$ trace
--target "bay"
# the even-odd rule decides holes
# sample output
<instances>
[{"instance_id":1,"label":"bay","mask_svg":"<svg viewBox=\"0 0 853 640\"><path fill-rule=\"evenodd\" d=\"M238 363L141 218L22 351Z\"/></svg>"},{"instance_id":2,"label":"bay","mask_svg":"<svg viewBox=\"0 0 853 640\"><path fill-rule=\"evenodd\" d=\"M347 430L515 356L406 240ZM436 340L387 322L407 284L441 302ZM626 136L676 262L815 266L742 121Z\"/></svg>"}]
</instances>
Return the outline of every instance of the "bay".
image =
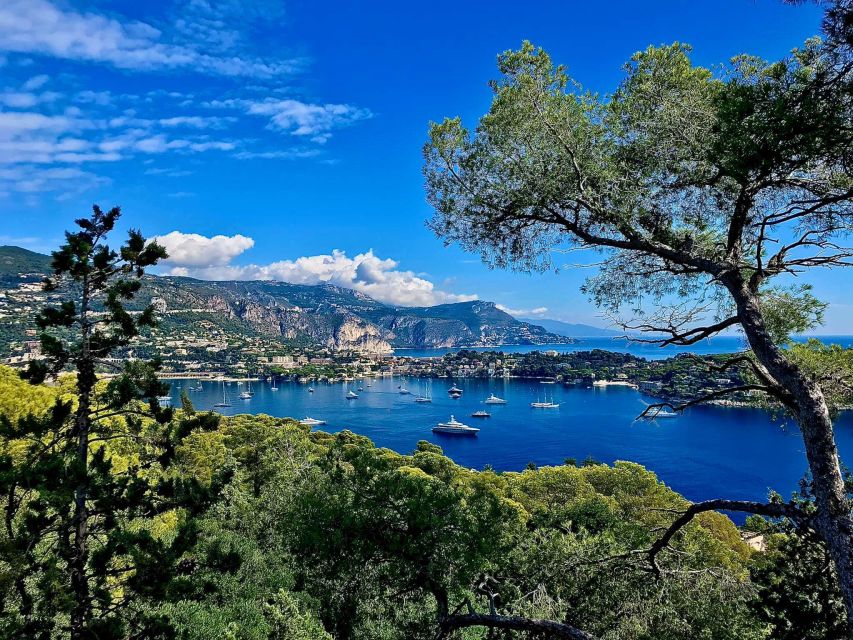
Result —
<instances>
[{"instance_id":1,"label":"bay","mask_svg":"<svg viewBox=\"0 0 853 640\"><path fill-rule=\"evenodd\" d=\"M260 413L302 419L308 416L328 422L316 428L332 432L348 429L371 438L377 445L409 454L421 439L438 444L456 463L479 470L488 464L498 470L521 470L530 462L540 465L561 464L567 458L575 458L580 464L588 455L601 462L634 461L654 471L668 485L693 501L720 497L756 500L764 499L771 488L788 497L807 469L798 427L758 409L697 406L678 417L654 421L634 419L652 399L628 387L572 387L517 379L409 380L388 377L349 383L315 383L313 394L307 384L281 382L274 392L270 383L253 383L254 398L243 401L236 396L244 387L235 384L225 385L232 407L218 410L227 415ZM222 398L223 382L203 381L203 391L188 393L198 410L209 410ZM482 429L476 437L447 436L431 432L432 426L453 416L464 423ZM836 436L842 456L853 455L853 412L843 412L836 422ZM399 385L407 385L412 393L432 391L432 403L414 403L414 395L399 394ZM195 381L172 381L171 394L177 407L182 389L195 385ZM561 404L558 409L532 409L529 402L547 397ZM482 401L493 393L507 400L507 405L486 405ZM446 390L454 383L464 391L461 399L450 399ZM470 413L483 409L492 413L490 418L473 418ZM351 388L360 398L350 401L344 397Z\"/></svg>"},{"instance_id":2,"label":"bay","mask_svg":"<svg viewBox=\"0 0 853 640\"><path fill-rule=\"evenodd\" d=\"M677 346L669 345L665 347L644 343L632 342L620 337L578 337L573 344L547 345L509 345L466 348L475 351L502 351L506 353L526 353L534 351L555 351L559 353L569 353L596 349L629 354L652 360L672 357L681 353L694 353L698 355L710 355L737 352L746 349L744 339L739 336L717 336L689 346ZM449 353L459 352L460 348L432 348L428 349L396 349L393 355L415 357L439 357ZM838 344L846 348L853 348L853 336L845 335L824 335L822 336L795 336L794 341L803 342L813 337L826 344Z\"/></svg>"}]
</instances>

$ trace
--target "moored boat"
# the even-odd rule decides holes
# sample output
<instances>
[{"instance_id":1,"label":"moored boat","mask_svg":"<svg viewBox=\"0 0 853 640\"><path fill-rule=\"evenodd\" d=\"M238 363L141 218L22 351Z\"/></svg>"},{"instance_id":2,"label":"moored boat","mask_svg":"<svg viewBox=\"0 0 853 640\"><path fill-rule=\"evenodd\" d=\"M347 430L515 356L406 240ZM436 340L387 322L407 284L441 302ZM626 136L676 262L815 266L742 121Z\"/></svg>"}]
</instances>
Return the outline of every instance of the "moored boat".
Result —
<instances>
[{"instance_id":1,"label":"moored boat","mask_svg":"<svg viewBox=\"0 0 853 640\"><path fill-rule=\"evenodd\" d=\"M493 394L492 394L483 402L486 404L507 404L507 401Z\"/></svg>"},{"instance_id":2,"label":"moored boat","mask_svg":"<svg viewBox=\"0 0 853 640\"><path fill-rule=\"evenodd\" d=\"M448 422L438 423L435 427L431 428L433 432L439 433L459 435L476 435L480 429L469 426L457 421L452 414Z\"/></svg>"}]
</instances>

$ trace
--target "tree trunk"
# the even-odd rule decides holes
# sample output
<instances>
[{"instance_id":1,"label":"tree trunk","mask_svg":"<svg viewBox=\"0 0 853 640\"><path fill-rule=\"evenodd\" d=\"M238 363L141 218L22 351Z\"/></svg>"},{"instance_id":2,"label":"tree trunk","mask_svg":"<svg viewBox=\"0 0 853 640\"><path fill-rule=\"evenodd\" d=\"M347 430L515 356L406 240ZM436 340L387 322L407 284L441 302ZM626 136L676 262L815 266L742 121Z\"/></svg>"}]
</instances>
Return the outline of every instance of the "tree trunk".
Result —
<instances>
[{"instance_id":1,"label":"tree trunk","mask_svg":"<svg viewBox=\"0 0 853 640\"><path fill-rule=\"evenodd\" d=\"M88 463L91 398L96 379L93 360L90 351L90 340L88 282L84 277L80 317L82 337L80 355L77 361L77 382L79 395L78 406L75 416L74 430L76 437L76 467L78 475L74 496L74 514L73 518L74 538L70 570L71 585L74 602L71 614L71 639L76 640L85 637L88 620L90 616L90 598L87 572L88 554L88 507L87 503L89 490Z\"/></svg>"},{"instance_id":2,"label":"tree trunk","mask_svg":"<svg viewBox=\"0 0 853 640\"><path fill-rule=\"evenodd\" d=\"M767 330L757 297L743 281L728 284L737 306L739 316L748 341L756 358L782 387L791 394L793 409L801 431L807 459L813 482L813 489L817 510L815 525L818 534L824 542L835 565L847 614L848 637L853 638L853 522L835 441L829 410L820 386L786 357L783 351L773 341Z\"/></svg>"}]
</instances>

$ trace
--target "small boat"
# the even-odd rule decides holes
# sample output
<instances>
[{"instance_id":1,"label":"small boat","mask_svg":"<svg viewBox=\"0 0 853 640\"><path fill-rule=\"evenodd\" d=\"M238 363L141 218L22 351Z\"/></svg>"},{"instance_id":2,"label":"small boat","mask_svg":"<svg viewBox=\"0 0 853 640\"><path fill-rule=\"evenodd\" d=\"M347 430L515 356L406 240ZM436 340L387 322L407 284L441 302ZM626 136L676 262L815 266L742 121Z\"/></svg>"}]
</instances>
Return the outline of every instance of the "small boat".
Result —
<instances>
[{"instance_id":1,"label":"small boat","mask_svg":"<svg viewBox=\"0 0 853 640\"><path fill-rule=\"evenodd\" d=\"M357 391L361 392L364 391L364 387L360 386L361 387L358 387Z\"/></svg>"},{"instance_id":2,"label":"small boat","mask_svg":"<svg viewBox=\"0 0 853 640\"><path fill-rule=\"evenodd\" d=\"M307 417L299 421L301 425L312 426L325 425L327 421L311 418L312 417Z\"/></svg>"},{"instance_id":3,"label":"small boat","mask_svg":"<svg viewBox=\"0 0 853 640\"><path fill-rule=\"evenodd\" d=\"M481 418L486 418L491 417L491 414L486 411L482 410L479 410L472 413L470 417Z\"/></svg>"},{"instance_id":4,"label":"small boat","mask_svg":"<svg viewBox=\"0 0 853 640\"><path fill-rule=\"evenodd\" d=\"M661 410L656 412L654 410L650 411L644 417L648 419L667 418L675 418L679 416L679 414L675 412L665 410Z\"/></svg>"},{"instance_id":5,"label":"small boat","mask_svg":"<svg viewBox=\"0 0 853 640\"><path fill-rule=\"evenodd\" d=\"M476 435L480 429L469 426L455 420L454 416L452 414L448 422L438 423L435 427L431 428L433 432L440 433L460 435Z\"/></svg>"},{"instance_id":6,"label":"small boat","mask_svg":"<svg viewBox=\"0 0 853 640\"><path fill-rule=\"evenodd\" d=\"M233 406L229 402L226 388L224 380L222 386L223 397L221 402L214 404L214 407L229 407Z\"/></svg>"},{"instance_id":7,"label":"small boat","mask_svg":"<svg viewBox=\"0 0 853 640\"><path fill-rule=\"evenodd\" d=\"M492 394L483 402L486 404L507 404L507 401L493 394Z\"/></svg>"},{"instance_id":8,"label":"small boat","mask_svg":"<svg viewBox=\"0 0 853 640\"><path fill-rule=\"evenodd\" d=\"M453 392L455 393L450 393L450 397L454 399L458 399L460 398L462 394L459 392Z\"/></svg>"},{"instance_id":9,"label":"small boat","mask_svg":"<svg viewBox=\"0 0 853 640\"><path fill-rule=\"evenodd\" d=\"M246 400L252 399L253 395L251 392L247 391L243 391L237 396L241 399Z\"/></svg>"},{"instance_id":10,"label":"small boat","mask_svg":"<svg viewBox=\"0 0 853 640\"><path fill-rule=\"evenodd\" d=\"M315 391L316 390L312 387L309 387L308 390L309 393L314 393Z\"/></svg>"},{"instance_id":11,"label":"small boat","mask_svg":"<svg viewBox=\"0 0 853 640\"><path fill-rule=\"evenodd\" d=\"M412 393L406 388L401 386L399 389L399 394L404 395L409 395Z\"/></svg>"},{"instance_id":12,"label":"small boat","mask_svg":"<svg viewBox=\"0 0 853 640\"><path fill-rule=\"evenodd\" d=\"M172 399L170 395L157 396L158 404L162 407L171 407Z\"/></svg>"},{"instance_id":13,"label":"small boat","mask_svg":"<svg viewBox=\"0 0 853 640\"><path fill-rule=\"evenodd\" d=\"M414 398L414 402L419 403L431 403L432 401L433 400L429 397L423 396L417 396Z\"/></svg>"},{"instance_id":14,"label":"small boat","mask_svg":"<svg viewBox=\"0 0 853 640\"><path fill-rule=\"evenodd\" d=\"M540 384L555 384L555 380L551 380L550 379L546 380L540 380Z\"/></svg>"},{"instance_id":15,"label":"small boat","mask_svg":"<svg viewBox=\"0 0 853 640\"><path fill-rule=\"evenodd\" d=\"M345 397L347 400L356 399L360 396L351 390L349 391L348 391Z\"/></svg>"},{"instance_id":16,"label":"small boat","mask_svg":"<svg viewBox=\"0 0 853 640\"><path fill-rule=\"evenodd\" d=\"M448 393L452 395L457 394L461 395L463 391L454 385L448 390Z\"/></svg>"}]
</instances>

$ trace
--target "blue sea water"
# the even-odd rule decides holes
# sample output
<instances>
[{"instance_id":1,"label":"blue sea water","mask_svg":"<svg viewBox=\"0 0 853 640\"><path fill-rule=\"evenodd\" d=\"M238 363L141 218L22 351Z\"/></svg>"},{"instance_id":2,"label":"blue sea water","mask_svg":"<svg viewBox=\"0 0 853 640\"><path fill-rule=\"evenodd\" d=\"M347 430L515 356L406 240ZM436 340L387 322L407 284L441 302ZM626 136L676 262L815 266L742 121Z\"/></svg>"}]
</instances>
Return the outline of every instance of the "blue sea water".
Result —
<instances>
[{"instance_id":1,"label":"blue sea water","mask_svg":"<svg viewBox=\"0 0 853 640\"><path fill-rule=\"evenodd\" d=\"M664 348L653 344L632 342L620 337L578 337L574 344L554 345L508 345L496 347L475 347L473 351L502 351L506 353L522 353L553 350L559 353L567 353L597 349L630 354L648 359L663 359L683 353L694 353L700 355L708 355L737 352L746 349L744 339L739 336L716 336L693 345L682 347L669 345ZM422 357L439 357L449 353L459 351L459 348L440 348L438 349L396 349L394 353L399 356ZM838 344L846 348L853 348L853 336L828 335L815 337L827 344ZM795 341L806 342L808 336L795 336Z\"/></svg>"},{"instance_id":2,"label":"blue sea water","mask_svg":"<svg viewBox=\"0 0 853 640\"><path fill-rule=\"evenodd\" d=\"M558 464L571 456L581 463L588 455L606 464L618 460L633 460L656 472L664 482L693 501L718 497L763 500L771 489L787 496L795 490L807 467L797 426L776 420L763 410L709 406L692 407L679 417L654 421L634 419L652 399L628 387L566 387L529 380L454 380L465 393L458 401L448 397L449 380L420 381L388 378L344 384L314 383L315 393L309 393L307 384L281 382L275 392L269 383L254 383L255 396L248 401L236 398L242 387L235 384L225 386L233 407L219 410L227 414L258 413L301 419L307 416L328 421L321 429L334 432L347 429L369 437L378 445L404 453L411 452L421 438L437 444L459 464L479 470L488 464L499 470L521 470L529 461L539 465ZM476 438L434 434L430 428L453 415L464 423L482 428ZM844 412L836 423L836 436L842 456L853 456L853 412ZM189 393L197 409L211 409L222 397L222 383L206 381L201 392ZM413 393L431 388L432 404L414 403L414 395L400 395L398 385L406 384ZM531 409L530 402L547 396L560 404L559 410ZM177 405L181 390L196 383L183 380L173 382L172 394ZM507 405L484 405L483 401L492 392L508 401ZM357 400L345 400L346 391L364 385ZM472 418L470 413L483 408L493 415L489 418Z\"/></svg>"}]
</instances>

